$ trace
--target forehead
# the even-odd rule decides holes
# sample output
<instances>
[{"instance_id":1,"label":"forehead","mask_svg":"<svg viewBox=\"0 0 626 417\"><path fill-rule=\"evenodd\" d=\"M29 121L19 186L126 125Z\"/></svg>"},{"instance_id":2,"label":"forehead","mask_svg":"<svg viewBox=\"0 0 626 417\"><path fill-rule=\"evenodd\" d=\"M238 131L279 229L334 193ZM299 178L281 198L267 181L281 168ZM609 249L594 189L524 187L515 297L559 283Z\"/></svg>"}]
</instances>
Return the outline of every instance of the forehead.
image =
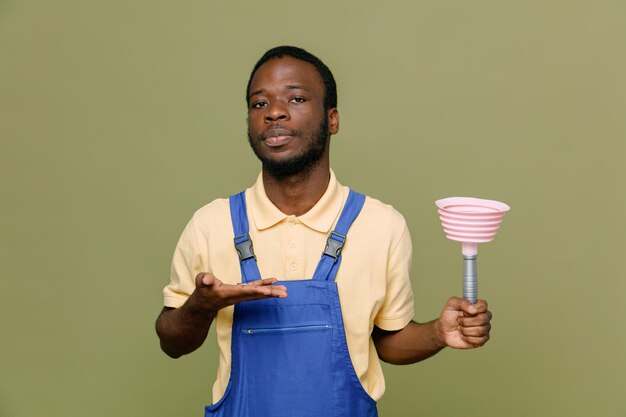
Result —
<instances>
[{"instance_id":1,"label":"forehead","mask_svg":"<svg viewBox=\"0 0 626 417\"><path fill-rule=\"evenodd\" d=\"M301 86L314 92L323 93L324 85L321 77L315 66L308 62L288 56L280 58L273 58L261 65L255 73L251 81L249 94L259 90L264 90L278 88L284 88L288 86Z\"/></svg>"}]
</instances>

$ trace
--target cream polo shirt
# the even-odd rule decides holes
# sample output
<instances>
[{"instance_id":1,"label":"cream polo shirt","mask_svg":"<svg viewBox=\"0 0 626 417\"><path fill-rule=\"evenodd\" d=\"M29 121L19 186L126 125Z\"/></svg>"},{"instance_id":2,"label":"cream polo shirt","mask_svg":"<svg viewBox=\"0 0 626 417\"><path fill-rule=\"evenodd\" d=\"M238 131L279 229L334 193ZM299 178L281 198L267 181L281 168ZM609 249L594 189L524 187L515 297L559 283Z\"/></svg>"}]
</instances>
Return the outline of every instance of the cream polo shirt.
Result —
<instances>
[{"instance_id":1,"label":"cream polo shirt","mask_svg":"<svg viewBox=\"0 0 626 417\"><path fill-rule=\"evenodd\" d=\"M411 240L404 218L392 207L367 196L363 209L349 230L342 252L342 262L336 277L349 352L356 372L364 388L373 399L378 400L384 394L385 384L381 366L371 336L374 325L386 330L402 329L413 318L413 296L409 278L411 259ZM274 206L265 194L261 174L254 185L245 191L250 228L249 234L253 243L259 269L262 277L283 280L300 280L312 277L325 245L327 237L337 220L350 190L339 183L331 169L329 185L324 195L310 211L301 216L285 215ZM164 288L164 305L170 307L180 307L194 290L194 277L201 272L211 272L224 283L235 284L241 281L240 267L233 241L233 232L228 199L217 199L197 211L185 228L178 242L173 259L170 284ZM213 401L217 402L224 394L230 376L231 354L231 330L234 307L219 310L215 322L219 352L217 379L213 387Z\"/></svg>"}]
</instances>

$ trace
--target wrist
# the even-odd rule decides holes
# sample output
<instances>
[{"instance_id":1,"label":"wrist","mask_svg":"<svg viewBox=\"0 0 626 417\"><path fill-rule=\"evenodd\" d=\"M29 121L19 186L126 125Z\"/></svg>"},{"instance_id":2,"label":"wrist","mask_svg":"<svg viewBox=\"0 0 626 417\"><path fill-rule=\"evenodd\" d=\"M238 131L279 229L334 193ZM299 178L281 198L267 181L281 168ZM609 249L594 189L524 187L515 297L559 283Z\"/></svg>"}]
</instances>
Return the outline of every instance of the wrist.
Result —
<instances>
[{"instance_id":1,"label":"wrist","mask_svg":"<svg viewBox=\"0 0 626 417\"><path fill-rule=\"evenodd\" d=\"M438 349L440 350L448 346L445 340L445 335L443 329L441 328L440 319L438 319L433 322L433 331L432 338L433 342L437 348Z\"/></svg>"},{"instance_id":2,"label":"wrist","mask_svg":"<svg viewBox=\"0 0 626 417\"><path fill-rule=\"evenodd\" d=\"M199 300L197 295L194 291L191 295L185 304L180 308L184 309L185 314L189 316L193 320L207 321L211 322L215 318L217 314L217 310L209 307L204 303Z\"/></svg>"}]
</instances>

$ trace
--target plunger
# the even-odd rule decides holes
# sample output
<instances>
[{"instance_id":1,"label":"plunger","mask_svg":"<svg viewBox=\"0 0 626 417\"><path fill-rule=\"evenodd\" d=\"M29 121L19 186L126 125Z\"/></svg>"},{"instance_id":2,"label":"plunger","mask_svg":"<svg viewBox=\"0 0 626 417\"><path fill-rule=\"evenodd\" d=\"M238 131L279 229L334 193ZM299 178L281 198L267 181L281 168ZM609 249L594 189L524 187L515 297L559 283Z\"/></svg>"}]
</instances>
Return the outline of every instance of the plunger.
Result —
<instances>
[{"instance_id":1,"label":"plunger","mask_svg":"<svg viewBox=\"0 0 626 417\"><path fill-rule=\"evenodd\" d=\"M466 197L451 197L438 200L435 203L439 209L440 220L448 239L462 243L462 253L464 261L463 280L463 297L473 304L478 300L477 267L476 263L477 257L478 243L490 242L494 237L505 213L511 208L504 203L497 201Z\"/></svg>"}]
</instances>

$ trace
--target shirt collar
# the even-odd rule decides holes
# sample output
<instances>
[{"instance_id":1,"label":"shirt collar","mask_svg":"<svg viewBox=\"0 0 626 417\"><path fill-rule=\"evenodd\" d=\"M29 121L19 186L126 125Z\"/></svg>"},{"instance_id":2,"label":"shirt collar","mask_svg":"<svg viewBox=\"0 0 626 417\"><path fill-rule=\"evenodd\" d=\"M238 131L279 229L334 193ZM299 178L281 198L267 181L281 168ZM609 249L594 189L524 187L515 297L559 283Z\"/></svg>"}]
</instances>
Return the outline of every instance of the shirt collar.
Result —
<instances>
[{"instance_id":1,"label":"shirt collar","mask_svg":"<svg viewBox=\"0 0 626 417\"><path fill-rule=\"evenodd\" d=\"M266 229L290 217L297 219L308 227L322 233L328 233L338 217L347 195L343 187L337 180L334 173L331 168L329 184L325 192L318 202L306 213L300 216L289 216L280 211L269 199L266 194L263 186L262 173L260 173L254 185L249 189L246 195L251 214L255 227L259 230Z\"/></svg>"}]
</instances>

